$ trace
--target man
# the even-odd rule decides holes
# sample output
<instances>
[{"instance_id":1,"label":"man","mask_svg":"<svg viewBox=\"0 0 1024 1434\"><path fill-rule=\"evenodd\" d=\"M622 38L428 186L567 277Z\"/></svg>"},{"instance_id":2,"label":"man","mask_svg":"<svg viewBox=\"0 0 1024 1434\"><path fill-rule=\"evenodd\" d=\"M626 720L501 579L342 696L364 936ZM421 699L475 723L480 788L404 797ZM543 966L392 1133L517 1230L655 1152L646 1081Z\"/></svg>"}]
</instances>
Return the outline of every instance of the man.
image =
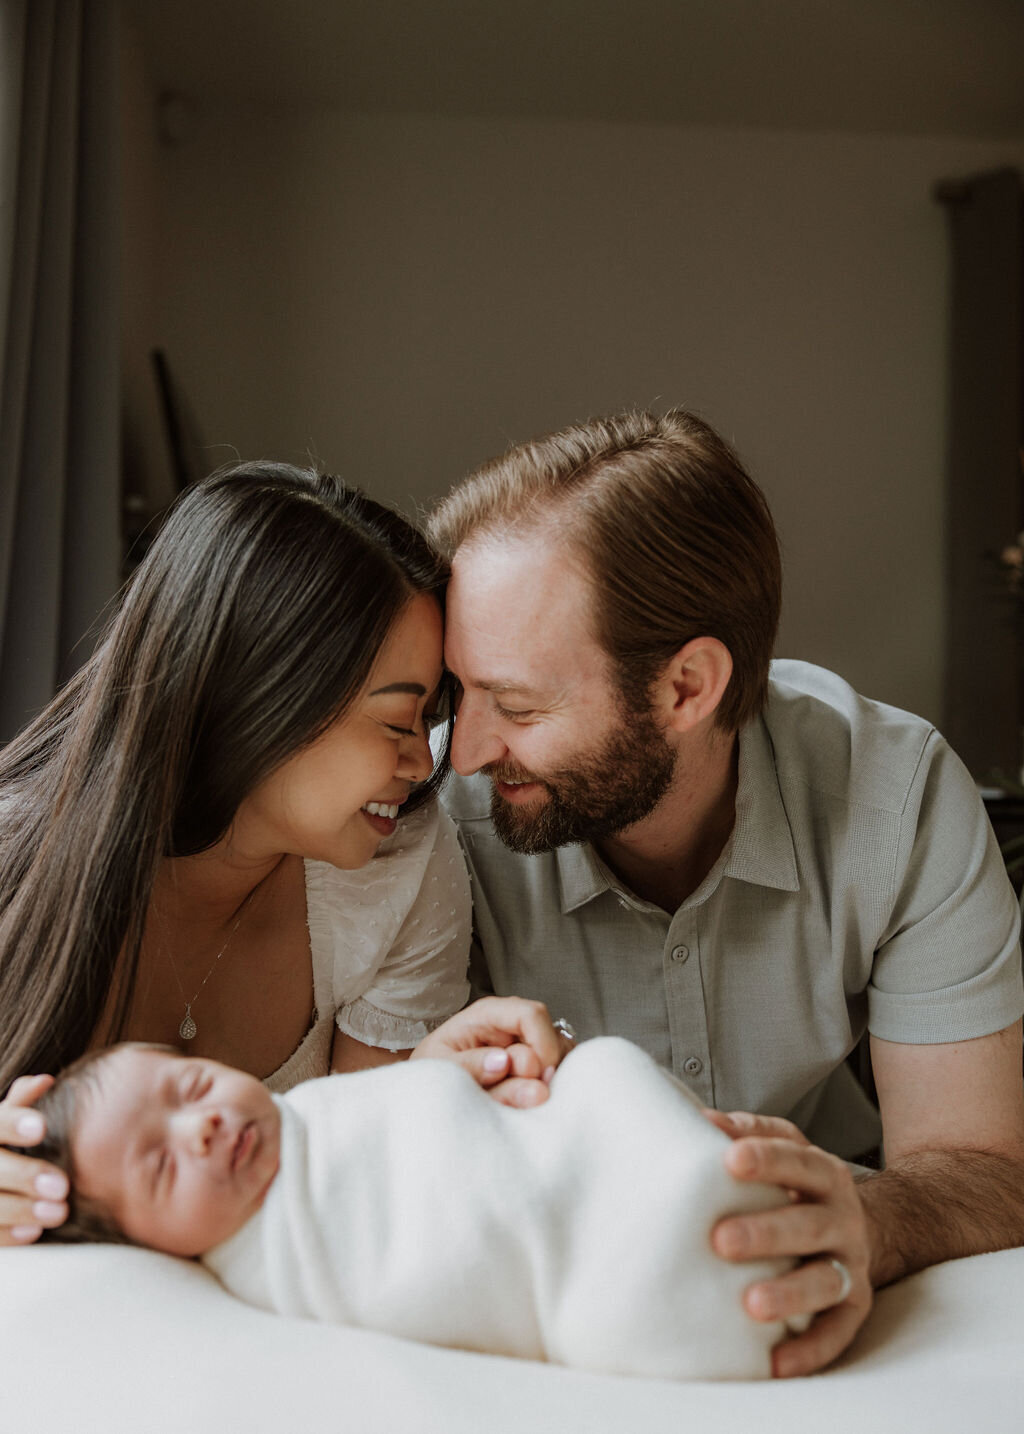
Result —
<instances>
[{"instance_id":1,"label":"man","mask_svg":"<svg viewBox=\"0 0 1024 1434\"><path fill-rule=\"evenodd\" d=\"M788 1186L798 1196L786 1211L720 1222L712 1235L715 1251L731 1261L785 1253L804 1260L789 1276L749 1287L745 1306L754 1319L816 1315L806 1332L777 1347L773 1372L790 1376L823 1367L848 1345L870 1309L872 1289L945 1258L1024 1243L1024 1094L1021 1079L1022 991L1018 911L975 788L937 732L920 719L860 698L834 675L802 663L770 663L782 588L777 540L766 502L729 447L702 421L678 411L594 421L516 448L456 487L432 518L432 533L454 559L447 604L446 661L460 685L451 756L459 774L448 799L471 867L479 954L491 989L541 998L585 1037L605 1032L632 1037L689 1083L709 1107L754 1113L714 1118L737 1139L727 1157L734 1174ZM868 1028L887 1168L857 1181L846 1163L877 1143L877 1121L844 1061Z\"/></svg>"}]
</instances>

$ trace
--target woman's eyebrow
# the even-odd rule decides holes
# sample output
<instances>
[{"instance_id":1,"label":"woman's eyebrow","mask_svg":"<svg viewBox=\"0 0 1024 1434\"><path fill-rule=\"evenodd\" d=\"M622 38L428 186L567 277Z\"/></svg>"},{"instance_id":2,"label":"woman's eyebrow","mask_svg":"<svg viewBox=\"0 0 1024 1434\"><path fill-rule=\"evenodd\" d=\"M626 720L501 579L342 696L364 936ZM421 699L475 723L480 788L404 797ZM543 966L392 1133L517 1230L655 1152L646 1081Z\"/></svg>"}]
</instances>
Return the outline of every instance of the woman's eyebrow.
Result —
<instances>
[{"instance_id":1,"label":"woman's eyebrow","mask_svg":"<svg viewBox=\"0 0 1024 1434\"><path fill-rule=\"evenodd\" d=\"M426 695L426 688L417 683L409 683L397 682L371 691L370 696L395 693L409 694L419 697Z\"/></svg>"}]
</instances>

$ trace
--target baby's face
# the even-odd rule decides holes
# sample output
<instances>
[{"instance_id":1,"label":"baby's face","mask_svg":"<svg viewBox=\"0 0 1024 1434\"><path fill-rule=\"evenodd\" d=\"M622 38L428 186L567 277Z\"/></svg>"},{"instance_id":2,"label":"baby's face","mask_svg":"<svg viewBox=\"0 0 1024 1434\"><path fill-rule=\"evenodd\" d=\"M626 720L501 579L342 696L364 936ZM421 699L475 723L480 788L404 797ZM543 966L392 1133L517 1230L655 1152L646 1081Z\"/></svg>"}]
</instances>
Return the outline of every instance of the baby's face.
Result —
<instances>
[{"instance_id":1,"label":"baby's face","mask_svg":"<svg viewBox=\"0 0 1024 1434\"><path fill-rule=\"evenodd\" d=\"M268 1092L256 1078L212 1061L128 1046L114 1051L96 1070L96 1087L84 1092L76 1118L73 1146L77 1192L108 1208L128 1238L163 1252L186 1256L202 1254L238 1230L261 1205L279 1167L280 1116Z\"/></svg>"}]
</instances>

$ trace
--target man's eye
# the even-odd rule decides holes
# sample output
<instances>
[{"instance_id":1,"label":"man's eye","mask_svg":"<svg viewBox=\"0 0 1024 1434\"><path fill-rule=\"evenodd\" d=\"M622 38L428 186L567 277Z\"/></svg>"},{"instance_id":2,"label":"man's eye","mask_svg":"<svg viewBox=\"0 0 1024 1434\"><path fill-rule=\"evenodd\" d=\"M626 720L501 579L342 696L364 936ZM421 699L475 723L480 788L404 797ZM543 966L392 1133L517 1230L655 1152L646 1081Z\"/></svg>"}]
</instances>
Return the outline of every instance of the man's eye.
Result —
<instances>
[{"instance_id":1,"label":"man's eye","mask_svg":"<svg viewBox=\"0 0 1024 1434\"><path fill-rule=\"evenodd\" d=\"M533 709L528 709L518 710L510 709L496 703L495 708L497 715L503 718L514 721L526 719L533 715Z\"/></svg>"}]
</instances>

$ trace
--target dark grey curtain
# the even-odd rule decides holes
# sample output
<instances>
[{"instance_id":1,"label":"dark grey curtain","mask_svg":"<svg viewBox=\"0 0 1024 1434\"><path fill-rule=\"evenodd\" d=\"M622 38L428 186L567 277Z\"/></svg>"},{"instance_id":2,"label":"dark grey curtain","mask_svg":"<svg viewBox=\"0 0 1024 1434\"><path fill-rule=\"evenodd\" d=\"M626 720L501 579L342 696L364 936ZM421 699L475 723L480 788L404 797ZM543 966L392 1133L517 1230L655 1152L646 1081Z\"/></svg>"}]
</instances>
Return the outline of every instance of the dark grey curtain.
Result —
<instances>
[{"instance_id":1,"label":"dark grey curtain","mask_svg":"<svg viewBox=\"0 0 1024 1434\"><path fill-rule=\"evenodd\" d=\"M946 668L944 733L977 779L992 781L997 769L1016 778L1022 762L1022 726L1024 722L1020 616L998 557L1024 526L1024 477L1020 468L1024 434L1024 184L1019 173L1010 169L941 183L936 196L947 207L951 245L950 343L947 434Z\"/></svg>"},{"instance_id":2,"label":"dark grey curtain","mask_svg":"<svg viewBox=\"0 0 1024 1434\"><path fill-rule=\"evenodd\" d=\"M87 633L118 586L120 554L119 392L120 380L119 260L120 232L118 33L113 0L0 0L0 527L0 741L8 739L90 652Z\"/></svg>"}]
</instances>

